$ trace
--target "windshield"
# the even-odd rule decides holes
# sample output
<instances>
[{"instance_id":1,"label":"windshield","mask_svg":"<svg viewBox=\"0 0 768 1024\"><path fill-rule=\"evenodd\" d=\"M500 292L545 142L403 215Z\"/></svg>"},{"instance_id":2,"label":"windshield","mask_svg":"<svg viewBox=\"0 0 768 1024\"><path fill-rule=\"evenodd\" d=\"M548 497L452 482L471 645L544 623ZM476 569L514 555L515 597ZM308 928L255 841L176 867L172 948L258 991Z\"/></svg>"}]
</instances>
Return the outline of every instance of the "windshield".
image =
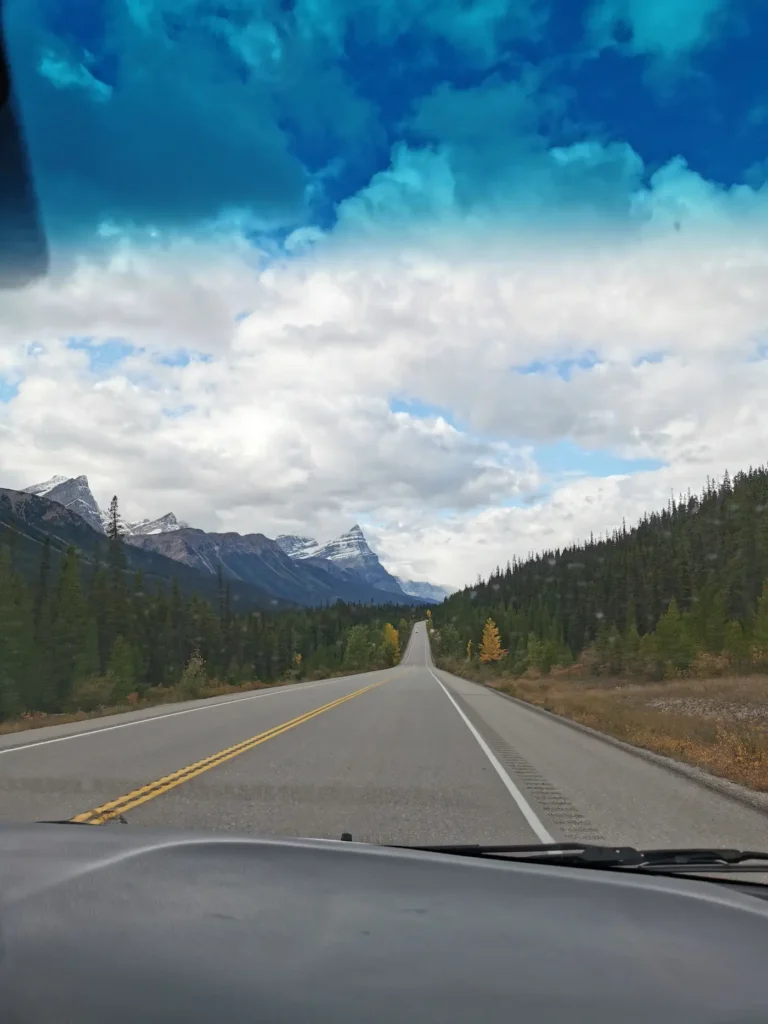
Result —
<instances>
[{"instance_id":1,"label":"windshield","mask_svg":"<svg viewBox=\"0 0 768 1024\"><path fill-rule=\"evenodd\" d=\"M766 11L749 0L474 0L388 0L375 6L338 0L8 0L1 6L11 88L3 110L0 308L0 819L105 822L419 845L569 842L762 850L768 846L768 419L768 101L765 89Z\"/></svg>"}]
</instances>

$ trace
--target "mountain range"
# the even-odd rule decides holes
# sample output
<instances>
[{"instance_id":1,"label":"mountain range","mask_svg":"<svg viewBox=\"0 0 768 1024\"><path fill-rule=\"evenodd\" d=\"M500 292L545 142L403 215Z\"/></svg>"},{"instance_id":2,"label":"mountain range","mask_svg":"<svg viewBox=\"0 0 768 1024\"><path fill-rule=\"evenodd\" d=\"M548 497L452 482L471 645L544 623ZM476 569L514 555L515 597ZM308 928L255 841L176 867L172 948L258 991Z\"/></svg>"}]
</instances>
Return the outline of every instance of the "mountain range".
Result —
<instances>
[{"instance_id":1,"label":"mountain range","mask_svg":"<svg viewBox=\"0 0 768 1024\"><path fill-rule=\"evenodd\" d=\"M24 492L47 498L65 506L82 517L95 530L105 533L109 515L101 509L92 493L86 476L71 478L60 476L53 476L50 480L24 488ZM122 531L126 537L174 531L185 528L188 524L177 520L173 513L168 513L154 520L146 519L134 522L122 521Z\"/></svg>"},{"instance_id":2,"label":"mountain range","mask_svg":"<svg viewBox=\"0 0 768 1024\"><path fill-rule=\"evenodd\" d=\"M262 534L212 533L197 529L177 519L171 512L157 518L121 523L121 531L130 549L161 560L165 576L173 576L173 562L185 566L187 570L215 580L218 576L249 589L256 605L277 601L306 605L326 604L341 600L351 603L374 603L425 604L441 602L449 592L432 584L399 579L386 570L368 544L359 525L321 547L315 539L284 534L274 541ZM43 502L62 506L104 541L108 516L99 506L84 475L72 478L58 476L28 487L22 492L5 491L6 495L29 495ZM42 521L61 525L57 516L38 508L35 515ZM96 538L91 538L90 549L96 545Z\"/></svg>"},{"instance_id":3,"label":"mountain range","mask_svg":"<svg viewBox=\"0 0 768 1024\"><path fill-rule=\"evenodd\" d=\"M36 579L40 569L43 546L48 541L52 568L56 571L68 547L73 546L78 550L80 563L86 573L108 561L108 541L103 531L94 529L83 516L60 503L32 493L0 488L0 544L11 546L15 568L28 580ZM125 554L128 571L142 572L147 585L158 584L168 586L175 580L184 596L196 594L214 603L218 600L218 577L170 560L155 551L145 551L131 544L125 544ZM255 608L278 609L288 607L287 602L263 589L233 579L230 583L230 596L234 608L244 611Z\"/></svg>"}]
</instances>

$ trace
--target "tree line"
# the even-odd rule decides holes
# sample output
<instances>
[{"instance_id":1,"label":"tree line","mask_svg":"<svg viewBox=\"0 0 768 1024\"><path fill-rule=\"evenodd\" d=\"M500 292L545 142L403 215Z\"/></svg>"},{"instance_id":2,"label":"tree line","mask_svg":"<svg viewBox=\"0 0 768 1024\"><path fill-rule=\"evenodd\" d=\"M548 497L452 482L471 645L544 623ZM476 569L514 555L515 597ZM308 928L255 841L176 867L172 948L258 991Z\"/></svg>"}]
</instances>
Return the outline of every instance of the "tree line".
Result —
<instances>
[{"instance_id":1,"label":"tree line","mask_svg":"<svg viewBox=\"0 0 768 1024\"><path fill-rule=\"evenodd\" d=\"M75 547L69 548L55 573L52 568L50 542L43 544L36 581L27 582L14 566L12 549L0 545L0 721L29 712L57 713L137 700L183 684L186 696L201 696L203 683L212 679L236 685L323 676L342 671L362 671L396 665L400 659L400 643L408 638L416 613L398 606L347 605L341 602L328 607L271 612L234 612L227 582L219 576L218 599L214 604L196 595L184 597L175 581L170 587L148 586L142 574L127 571L117 503L114 498L109 512L107 561L94 565L81 559Z\"/></svg>"},{"instance_id":2,"label":"tree line","mask_svg":"<svg viewBox=\"0 0 768 1024\"><path fill-rule=\"evenodd\" d=\"M596 673L628 673L660 678L669 675L737 669L743 671L768 669L768 468L761 467L707 482L701 494L671 496L665 510L644 515L633 529L623 526L602 538L513 560L483 580L453 595L433 612L435 651L440 656L496 663L516 675L530 668L545 672L578 659Z\"/></svg>"}]
</instances>

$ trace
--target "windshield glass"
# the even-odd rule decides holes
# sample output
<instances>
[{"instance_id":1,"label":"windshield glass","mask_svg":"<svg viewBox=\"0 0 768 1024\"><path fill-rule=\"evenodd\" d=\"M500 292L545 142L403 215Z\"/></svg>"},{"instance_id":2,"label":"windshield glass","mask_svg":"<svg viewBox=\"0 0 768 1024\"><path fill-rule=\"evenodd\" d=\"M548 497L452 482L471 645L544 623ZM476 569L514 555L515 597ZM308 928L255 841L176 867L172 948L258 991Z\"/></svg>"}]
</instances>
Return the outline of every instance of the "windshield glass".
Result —
<instances>
[{"instance_id":1,"label":"windshield glass","mask_svg":"<svg viewBox=\"0 0 768 1024\"><path fill-rule=\"evenodd\" d=\"M2 115L4 173L0 220L0 820L68 820L240 831L409 844L577 842L763 849L768 845L768 429L768 101L764 75L768 13L751 0L390 0L374 5L343 0L5 0L2 17L12 87Z\"/></svg>"}]
</instances>

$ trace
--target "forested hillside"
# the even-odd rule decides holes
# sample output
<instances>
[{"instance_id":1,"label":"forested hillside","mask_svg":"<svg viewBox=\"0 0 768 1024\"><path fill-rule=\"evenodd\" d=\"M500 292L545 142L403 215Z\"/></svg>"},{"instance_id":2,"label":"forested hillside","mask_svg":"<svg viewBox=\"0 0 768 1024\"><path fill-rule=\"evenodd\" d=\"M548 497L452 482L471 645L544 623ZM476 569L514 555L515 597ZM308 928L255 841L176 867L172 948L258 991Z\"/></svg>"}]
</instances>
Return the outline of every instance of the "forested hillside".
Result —
<instances>
[{"instance_id":1,"label":"forested hillside","mask_svg":"<svg viewBox=\"0 0 768 1024\"><path fill-rule=\"evenodd\" d=\"M453 595L432 613L437 629L434 641L437 654L502 662L514 673L534 668L545 671L580 657L597 671L630 672L656 676L728 665L743 669L763 667L768 659L768 595L761 598L768 575L768 468L762 467L708 483L702 493L671 498L665 510L647 515L631 530L624 525L610 536L514 561L477 584ZM489 617L498 630L498 643L486 623Z\"/></svg>"},{"instance_id":2,"label":"forested hillside","mask_svg":"<svg viewBox=\"0 0 768 1024\"><path fill-rule=\"evenodd\" d=\"M49 543L43 543L35 581L17 571L11 547L0 544L0 720L30 711L51 712L84 710L144 696L161 687L185 686L184 696L199 696L208 677L235 684L324 675L344 669L363 670L396 664L400 657L399 640L407 641L413 618L410 608L337 605L323 609L235 612L229 585L219 578L217 600L212 604L198 595L185 596L176 582L166 587L128 569L123 539L117 529L109 537L105 564L88 561L84 566L74 546L54 565Z\"/></svg>"}]
</instances>

